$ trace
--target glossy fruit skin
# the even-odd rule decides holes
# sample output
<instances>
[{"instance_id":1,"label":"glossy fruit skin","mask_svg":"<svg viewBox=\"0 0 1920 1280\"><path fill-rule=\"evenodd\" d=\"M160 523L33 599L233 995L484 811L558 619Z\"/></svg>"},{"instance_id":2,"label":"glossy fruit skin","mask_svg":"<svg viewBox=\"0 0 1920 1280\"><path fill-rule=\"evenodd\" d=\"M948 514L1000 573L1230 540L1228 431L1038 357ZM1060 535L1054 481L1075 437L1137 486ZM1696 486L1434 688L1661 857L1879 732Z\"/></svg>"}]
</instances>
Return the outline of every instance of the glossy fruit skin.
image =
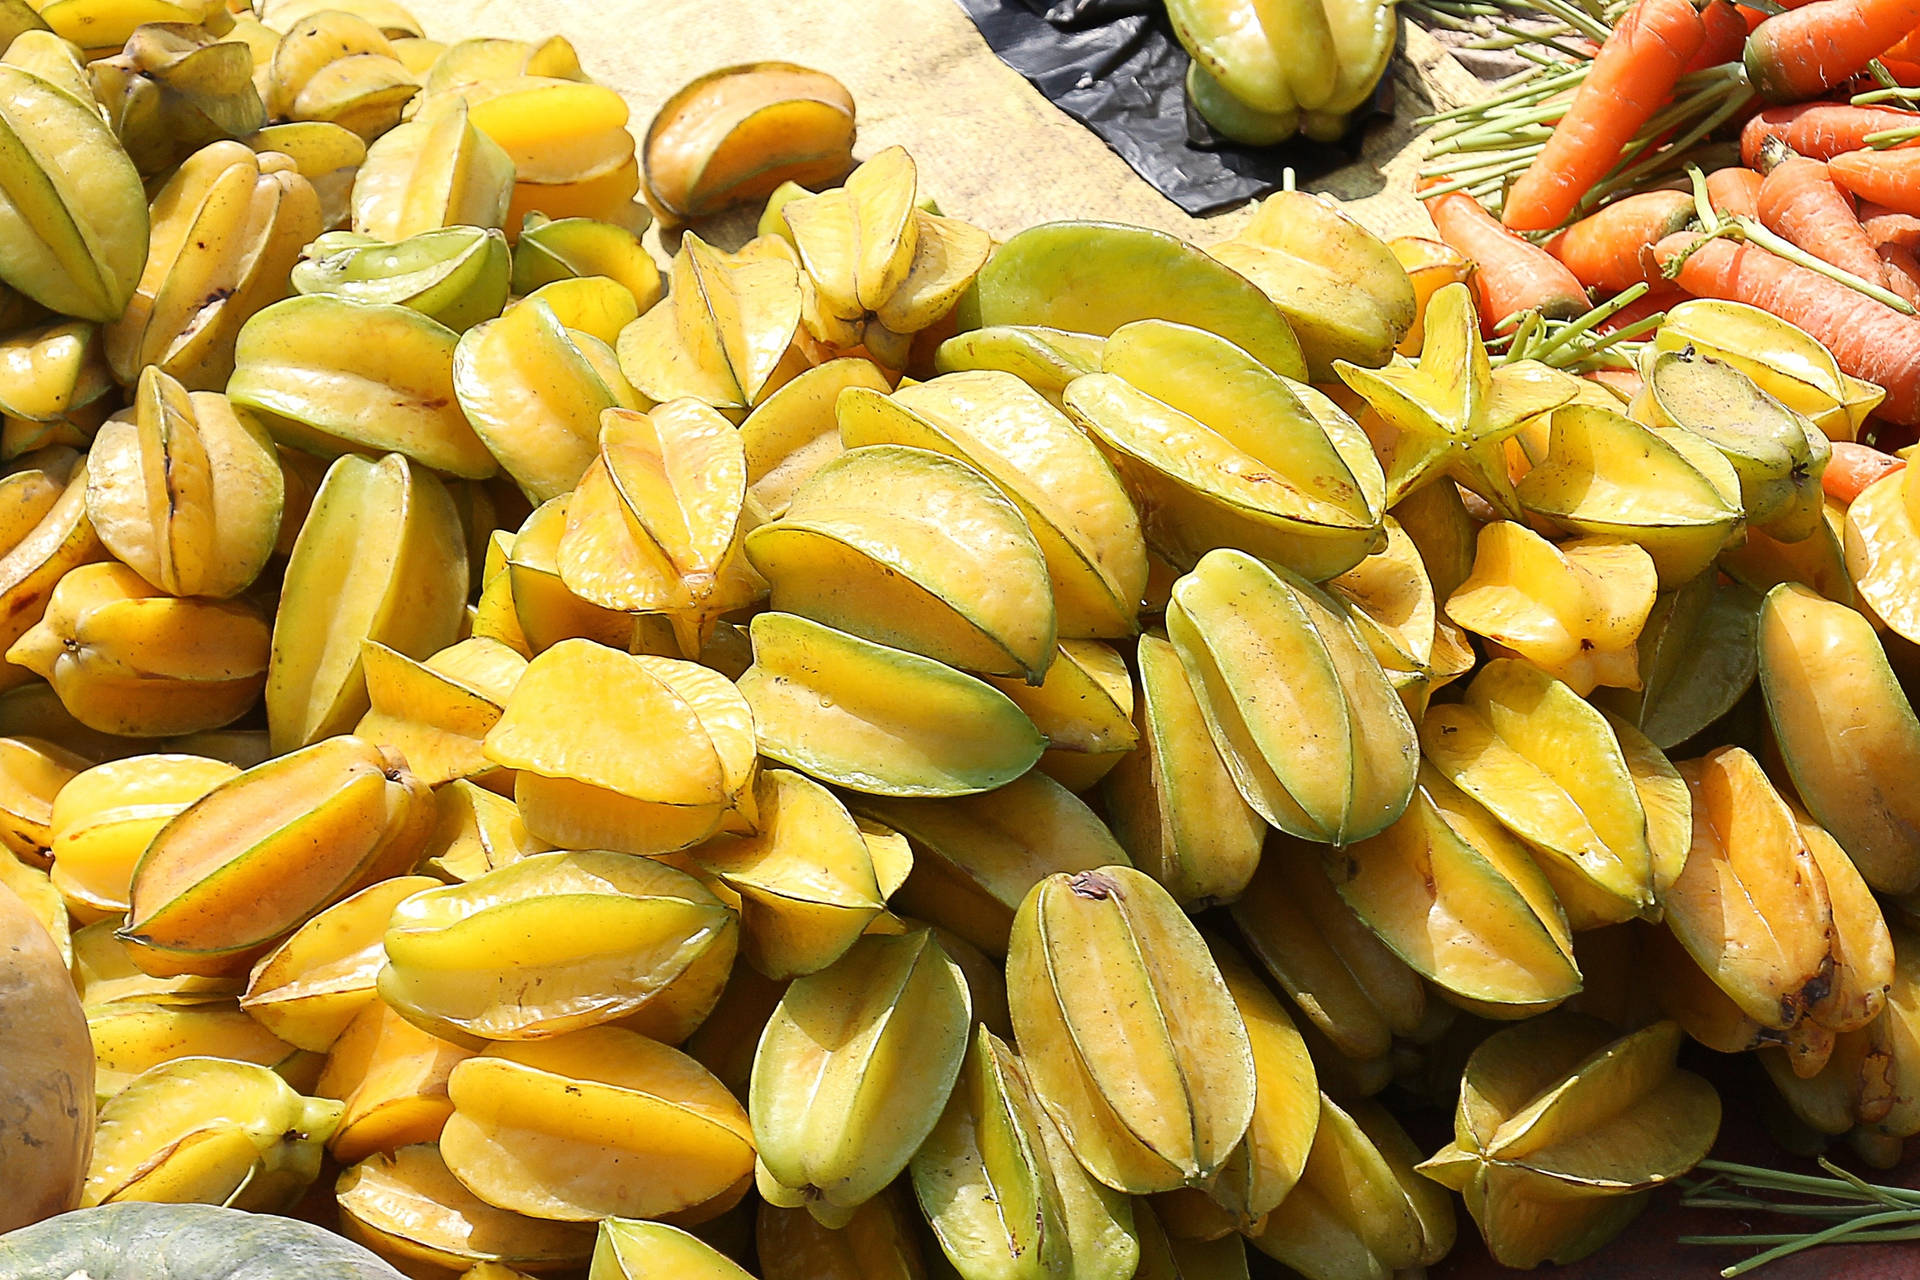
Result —
<instances>
[{"instance_id":1,"label":"glossy fruit skin","mask_svg":"<svg viewBox=\"0 0 1920 1280\"><path fill-rule=\"evenodd\" d=\"M0 1097L6 1100L0 1115L0 1180L8 1194L0 1204L0 1231L9 1231L77 1206L92 1145L94 1110L94 1059L84 1014L65 965L46 928L13 891L0 887L0 1038L9 1048L0 1062ZM0 1251L0 1275L7 1265Z\"/></svg>"}]
</instances>

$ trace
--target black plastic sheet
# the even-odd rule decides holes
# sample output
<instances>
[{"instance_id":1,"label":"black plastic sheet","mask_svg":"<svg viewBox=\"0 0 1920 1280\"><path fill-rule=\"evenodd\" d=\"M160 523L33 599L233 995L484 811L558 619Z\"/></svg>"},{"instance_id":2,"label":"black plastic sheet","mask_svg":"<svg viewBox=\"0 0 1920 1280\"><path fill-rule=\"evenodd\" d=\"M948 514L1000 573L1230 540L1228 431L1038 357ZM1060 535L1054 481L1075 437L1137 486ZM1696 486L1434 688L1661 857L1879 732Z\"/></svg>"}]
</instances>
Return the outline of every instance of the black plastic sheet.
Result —
<instances>
[{"instance_id":1,"label":"black plastic sheet","mask_svg":"<svg viewBox=\"0 0 1920 1280\"><path fill-rule=\"evenodd\" d=\"M1384 78L1370 109L1340 143L1326 144L1301 137L1274 147L1249 147L1217 138L1186 105L1184 79L1189 60L1166 22L1161 0L958 0L997 56L1028 79L1049 100L1097 134L1146 181L1192 216L1208 215L1278 189L1288 168L1303 182L1356 161L1365 125L1390 113L1391 76Z\"/></svg>"}]
</instances>

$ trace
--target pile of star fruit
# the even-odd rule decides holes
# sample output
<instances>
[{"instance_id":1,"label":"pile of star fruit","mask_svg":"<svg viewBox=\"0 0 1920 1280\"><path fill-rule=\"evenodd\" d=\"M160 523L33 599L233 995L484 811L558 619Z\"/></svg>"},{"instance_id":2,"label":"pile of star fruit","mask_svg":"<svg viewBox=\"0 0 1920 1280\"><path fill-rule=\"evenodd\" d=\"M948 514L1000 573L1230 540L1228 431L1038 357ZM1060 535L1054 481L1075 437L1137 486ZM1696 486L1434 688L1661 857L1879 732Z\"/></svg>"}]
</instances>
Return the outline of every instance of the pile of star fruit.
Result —
<instances>
[{"instance_id":1,"label":"pile of star fruit","mask_svg":"<svg viewBox=\"0 0 1920 1280\"><path fill-rule=\"evenodd\" d=\"M1437 1262L1455 1242L1455 1191L1496 1259L1519 1268L1593 1252L1709 1151L1721 1118L1714 1088L1675 1062L1684 1040L1761 1059L1793 1133L1889 1162L1920 1123L1920 845L1920 728L1901 685L1920 634L1920 528L1902 462L1853 444L1876 397L1784 321L1727 303L1684 303L1639 350L1639 395L1483 345L1462 263L1417 240L1385 243L1319 196L1275 194L1232 239L1204 248L1138 226L1052 222L1002 242L937 208L899 147L853 164L854 103L830 76L781 63L716 71L671 98L636 149L620 96L588 79L565 40L435 42L383 0L114 27L120 6L0 4L17 32L0 63L0 408L0 876L54 942L0 963L0 997L73 1022L58 1080L99 1115L41 1110L0 1137L7 1178L69 1207L151 1199L296 1213L337 1228L414 1277L548 1274L809 1277L1244 1277L1249 1246L1315 1280L1376 1277ZM731 251L680 230L664 275L640 238L650 204L675 225L741 203L765 206L755 238ZM1454 1110L1454 1140L1428 1151L1401 1124L1423 1106Z\"/></svg>"}]
</instances>

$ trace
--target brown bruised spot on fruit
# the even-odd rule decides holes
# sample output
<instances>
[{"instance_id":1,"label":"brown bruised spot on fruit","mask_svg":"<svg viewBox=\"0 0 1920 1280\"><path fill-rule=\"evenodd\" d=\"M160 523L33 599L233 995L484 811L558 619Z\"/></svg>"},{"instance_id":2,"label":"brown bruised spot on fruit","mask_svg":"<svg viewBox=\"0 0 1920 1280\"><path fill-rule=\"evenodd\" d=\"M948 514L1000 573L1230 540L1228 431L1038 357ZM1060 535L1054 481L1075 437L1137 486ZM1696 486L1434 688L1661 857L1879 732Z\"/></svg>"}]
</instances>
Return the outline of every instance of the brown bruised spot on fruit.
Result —
<instances>
[{"instance_id":1,"label":"brown bruised spot on fruit","mask_svg":"<svg viewBox=\"0 0 1920 1280\"><path fill-rule=\"evenodd\" d=\"M1098 871L1086 871L1075 874L1069 882L1069 888L1076 896L1094 900L1105 900L1109 898L1122 896L1118 884L1110 877Z\"/></svg>"},{"instance_id":2,"label":"brown bruised spot on fruit","mask_svg":"<svg viewBox=\"0 0 1920 1280\"><path fill-rule=\"evenodd\" d=\"M1833 988L1833 966L1832 957L1828 956L1820 973L1806 983L1797 991L1782 997L1781 1002L1782 1015L1791 1023L1796 1020L1807 1010L1823 1001Z\"/></svg>"}]
</instances>

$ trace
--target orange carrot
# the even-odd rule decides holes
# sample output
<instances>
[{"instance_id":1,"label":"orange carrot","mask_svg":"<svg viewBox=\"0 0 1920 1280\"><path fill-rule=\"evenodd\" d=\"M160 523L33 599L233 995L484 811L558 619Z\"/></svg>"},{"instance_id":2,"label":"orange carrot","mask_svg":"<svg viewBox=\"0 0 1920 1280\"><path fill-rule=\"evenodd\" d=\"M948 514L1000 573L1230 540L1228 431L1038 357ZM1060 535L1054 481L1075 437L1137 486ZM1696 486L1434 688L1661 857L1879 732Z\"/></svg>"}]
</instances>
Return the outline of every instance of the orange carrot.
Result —
<instances>
[{"instance_id":1,"label":"orange carrot","mask_svg":"<svg viewBox=\"0 0 1920 1280\"><path fill-rule=\"evenodd\" d=\"M1741 58L1749 28L1740 8L1729 0L1709 0L1700 13L1703 32L1702 43L1683 69L1684 74L1736 61Z\"/></svg>"},{"instance_id":2,"label":"orange carrot","mask_svg":"<svg viewBox=\"0 0 1920 1280\"><path fill-rule=\"evenodd\" d=\"M1897 246L1909 248L1920 247L1920 216L1899 212L1870 201L1861 201L1858 210L1863 227L1876 247Z\"/></svg>"},{"instance_id":3,"label":"orange carrot","mask_svg":"<svg viewBox=\"0 0 1920 1280\"><path fill-rule=\"evenodd\" d=\"M1642 250L1665 236L1688 227L1697 213L1690 194L1676 191L1656 190L1633 194L1605 206L1546 241L1543 247L1568 267L1583 286L1613 295L1648 277L1641 257Z\"/></svg>"},{"instance_id":4,"label":"orange carrot","mask_svg":"<svg viewBox=\"0 0 1920 1280\"><path fill-rule=\"evenodd\" d=\"M1743 127L1740 138L1742 162L1749 167L1758 167L1761 148L1768 138L1777 138L1798 154L1822 160L1867 146L1866 135L1914 124L1914 113L1879 107L1862 107L1830 102L1809 102L1768 108L1752 116Z\"/></svg>"},{"instance_id":5,"label":"orange carrot","mask_svg":"<svg viewBox=\"0 0 1920 1280\"><path fill-rule=\"evenodd\" d=\"M1920 87L1920 62L1902 58L1893 58L1883 55L1877 60L1896 84L1905 87ZM1876 89L1882 86L1864 73L1853 81L1864 89Z\"/></svg>"},{"instance_id":6,"label":"orange carrot","mask_svg":"<svg viewBox=\"0 0 1920 1280\"><path fill-rule=\"evenodd\" d=\"M1911 247L1895 244L1876 245L1876 253L1882 262L1886 285L1911 304L1920 305L1920 261Z\"/></svg>"},{"instance_id":7,"label":"orange carrot","mask_svg":"<svg viewBox=\"0 0 1920 1280\"><path fill-rule=\"evenodd\" d=\"M1827 496L1837 501L1850 504L1866 488L1886 475L1904 468L1906 463L1900 458L1863 443L1846 441L1836 441L1831 444L1831 455L1822 476L1822 487Z\"/></svg>"},{"instance_id":8,"label":"orange carrot","mask_svg":"<svg viewBox=\"0 0 1920 1280\"><path fill-rule=\"evenodd\" d=\"M1717 170L1706 178L1706 187L1709 203L1715 212L1728 216L1758 217L1758 199L1763 177L1750 168L1731 166Z\"/></svg>"},{"instance_id":9,"label":"orange carrot","mask_svg":"<svg viewBox=\"0 0 1920 1280\"><path fill-rule=\"evenodd\" d=\"M1920 21L1920 0L1817 0L1806 6L1774 16L1759 26L1747 40L1744 59L1752 85L1763 97L1776 102L1792 102L1814 98L1864 69L1868 62L1900 42Z\"/></svg>"},{"instance_id":10,"label":"orange carrot","mask_svg":"<svg viewBox=\"0 0 1920 1280\"><path fill-rule=\"evenodd\" d=\"M1757 246L1681 232L1660 242L1654 249L1656 260L1673 271L1680 286L1695 296L1744 302L1772 313L1802 329L1826 346L1844 371L1886 388L1888 398L1878 411L1888 420L1905 424L1920 422L1920 322L1814 271L1803 268Z\"/></svg>"},{"instance_id":11,"label":"orange carrot","mask_svg":"<svg viewBox=\"0 0 1920 1280\"><path fill-rule=\"evenodd\" d=\"M1828 162L1831 175L1838 184L1859 198L1872 201L1896 212L1920 215L1920 149L1899 148L1881 151L1863 149L1835 156Z\"/></svg>"},{"instance_id":12,"label":"orange carrot","mask_svg":"<svg viewBox=\"0 0 1920 1280\"><path fill-rule=\"evenodd\" d=\"M1581 376L1606 386L1622 399L1623 403L1630 403L1641 391L1643 383L1638 371L1630 369L1605 368L1587 372Z\"/></svg>"},{"instance_id":13,"label":"orange carrot","mask_svg":"<svg viewBox=\"0 0 1920 1280\"><path fill-rule=\"evenodd\" d=\"M1920 62L1920 26L1908 32L1897 42L1891 46L1881 55L1882 59L1890 59L1914 62Z\"/></svg>"},{"instance_id":14,"label":"orange carrot","mask_svg":"<svg viewBox=\"0 0 1920 1280\"><path fill-rule=\"evenodd\" d=\"M1815 256L1869 282L1884 285L1913 302L1911 282L1888 271L1855 213L1852 198L1833 182L1825 162L1794 155L1775 139L1763 148L1762 165L1768 169L1762 185L1758 207L1761 224Z\"/></svg>"},{"instance_id":15,"label":"orange carrot","mask_svg":"<svg viewBox=\"0 0 1920 1280\"><path fill-rule=\"evenodd\" d=\"M1557 228L1573 211L1582 197L1620 161L1622 149L1672 97L1674 86L1706 39L1701 16L1689 0L1636 0L1597 54L1571 106L1537 155L1506 195L1501 220L1512 229L1529 231Z\"/></svg>"},{"instance_id":16,"label":"orange carrot","mask_svg":"<svg viewBox=\"0 0 1920 1280\"><path fill-rule=\"evenodd\" d=\"M1650 316L1670 308L1688 296L1685 292L1663 278L1656 267L1651 267L1652 286L1648 292L1594 326L1595 333L1605 334L1629 327ZM1652 246L1648 244L1643 251L1643 256L1650 259Z\"/></svg>"},{"instance_id":17,"label":"orange carrot","mask_svg":"<svg viewBox=\"0 0 1920 1280\"><path fill-rule=\"evenodd\" d=\"M1466 193L1457 191L1428 200L1427 207L1442 240L1475 263L1473 280L1483 325L1492 326L1509 316L1531 309L1549 318L1571 319L1587 312L1590 304L1580 280L1563 264L1545 250L1511 233Z\"/></svg>"}]
</instances>

